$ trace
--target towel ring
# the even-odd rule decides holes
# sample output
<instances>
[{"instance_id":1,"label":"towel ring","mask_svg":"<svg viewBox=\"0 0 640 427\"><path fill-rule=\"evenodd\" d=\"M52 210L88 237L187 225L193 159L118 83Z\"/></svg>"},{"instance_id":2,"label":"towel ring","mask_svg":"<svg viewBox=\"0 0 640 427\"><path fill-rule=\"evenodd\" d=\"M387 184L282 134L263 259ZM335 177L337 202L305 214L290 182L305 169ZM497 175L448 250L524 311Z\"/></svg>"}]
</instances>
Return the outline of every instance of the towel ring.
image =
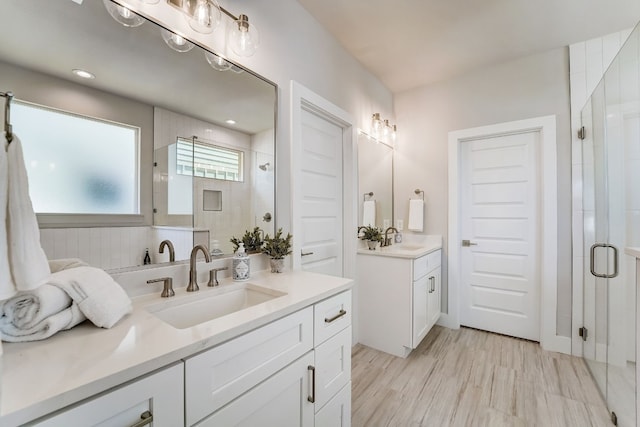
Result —
<instances>
[{"instance_id":1,"label":"towel ring","mask_svg":"<svg viewBox=\"0 0 640 427\"><path fill-rule=\"evenodd\" d=\"M366 201L366 198L369 197L373 197L374 193L372 192L367 192L369 193L364 193L363 196L363 201Z\"/></svg>"},{"instance_id":2,"label":"towel ring","mask_svg":"<svg viewBox=\"0 0 640 427\"><path fill-rule=\"evenodd\" d=\"M424 191L419 189L414 190L414 192L416 195L422 194L422 199L424 202L425 198ZM409 200L412 200L410 197Z\"/></svg>"}]
</instances>

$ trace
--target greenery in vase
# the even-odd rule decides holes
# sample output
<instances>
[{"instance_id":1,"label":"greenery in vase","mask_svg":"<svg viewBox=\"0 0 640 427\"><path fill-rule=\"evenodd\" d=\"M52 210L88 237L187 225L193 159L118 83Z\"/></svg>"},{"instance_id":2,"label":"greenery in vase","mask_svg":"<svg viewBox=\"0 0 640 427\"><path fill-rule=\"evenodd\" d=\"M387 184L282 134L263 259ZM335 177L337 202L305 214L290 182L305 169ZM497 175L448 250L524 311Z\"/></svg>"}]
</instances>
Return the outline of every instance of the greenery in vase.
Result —
<instances>
[{"instance_id":1,"label":"greenery in vase","mask_svg":"<svg viewBox=\"0 0 640 427\"><path fill-rule=\"evenodd\" d=\"M234 246L234 252L236 252L239 246L239 243L244 243L245 250L249 253L253 253L260 252L264 242L263 235L263 231L259 227L255 227L252 231L247 230L241 239L234 237L229 240Z\"/></svg>"},{"instance_id":2,"label":"greenery in vase","mask_svg":"<svg viewBox=\"0 0 640 427\"><path fill-rule=\"evenodd\" d=\"M376 227L368 226L359 227L359 231L362 231L361 239L364 240L374 241L381 242L383 241L383 237L382 230Z\"/></svg>"},{"instance_id":3,"label":"greenery in vase","mask_svg":"<svg viewBox=\"0 0 640 427\"><path fill-rule=\"evenodd\" d=\"M273 238L272 238L267 234L264 239L264 245L261 252L267 255L273 259L282 259L286 256L292 253L291 249L292 241L292 236L289 232L285 238L282 237L282 228L280 228L275 234Z\"/></svg>"}]
</instances>

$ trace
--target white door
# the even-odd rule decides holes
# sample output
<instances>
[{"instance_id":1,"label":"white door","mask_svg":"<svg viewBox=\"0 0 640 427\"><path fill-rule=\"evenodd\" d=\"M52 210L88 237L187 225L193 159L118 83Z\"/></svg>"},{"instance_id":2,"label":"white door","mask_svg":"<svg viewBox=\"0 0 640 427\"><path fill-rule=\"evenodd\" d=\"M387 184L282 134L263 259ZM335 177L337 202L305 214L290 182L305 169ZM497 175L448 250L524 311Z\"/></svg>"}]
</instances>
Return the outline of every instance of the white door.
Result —
<instances>
[{"instance_id":1,"label":"white door","mask_svg":"<svg viewBox=\"0 0 640 427\"><path fill-rule=\"evenodd\" d=\"M460 324L472 327L536 341L540 341L540 286L538 270L538 200L536 154L540 132L536 130L526 132L484 137L461 143L460 184L460 238L469 241L469 247L461 241L450 243L461 245L460 296Z\"/></svg>"},{"instance_id":2,"label":"white door","mask_svg":"<svg viewBox=\"0 0 640 427\"><path fill-rule=\"evenodd\" d=\"M301 128L300 181L302 239L301 244L301 269L337 276L343 276L343 128L322 115L303 109L301 113Z\"/></svg>"}]
</instances>

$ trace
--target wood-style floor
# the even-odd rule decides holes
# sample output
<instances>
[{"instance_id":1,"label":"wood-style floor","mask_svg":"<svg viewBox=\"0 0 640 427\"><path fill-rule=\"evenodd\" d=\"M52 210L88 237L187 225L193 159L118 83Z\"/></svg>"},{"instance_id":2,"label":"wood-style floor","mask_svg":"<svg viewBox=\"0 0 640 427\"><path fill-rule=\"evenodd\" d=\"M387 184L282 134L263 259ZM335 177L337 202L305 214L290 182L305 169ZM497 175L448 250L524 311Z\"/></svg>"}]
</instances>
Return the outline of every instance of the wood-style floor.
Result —
<instances>
[{"instance_id":1,"label":"wood-style floor","mask_svg":"<svg viewBox=\"0 0 640 427\"><path fill-rule=\"evenodd\" d=\"M431 427L460 426L512 426L605 427L612 426L606 407L582 359L562 354L544 351L537 343L467 328L455 330L435 326L421 344L404 360L359 344L352 349L352 426L427 426Z\"/></svg>"}]
</instances>

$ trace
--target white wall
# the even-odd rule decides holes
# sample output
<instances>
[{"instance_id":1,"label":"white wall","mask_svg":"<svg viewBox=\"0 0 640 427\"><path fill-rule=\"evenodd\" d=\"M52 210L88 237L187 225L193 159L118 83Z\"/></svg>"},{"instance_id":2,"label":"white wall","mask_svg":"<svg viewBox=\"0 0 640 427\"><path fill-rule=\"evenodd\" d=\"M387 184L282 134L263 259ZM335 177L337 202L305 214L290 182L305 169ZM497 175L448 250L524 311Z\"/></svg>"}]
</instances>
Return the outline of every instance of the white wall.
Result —
<instances>
[{"instance_id":1,"label":"white wall","mask_svg":"<svg viewBox=\"0 0 640 427\"><path fill-rule=\"evenodd\" d=\"M415 188L424 189L426 203L425 234L443 234L445 253L449 243L447 237L448 218L447 151L448 132L479 126L549 115L557 115L558 180L558 335L570 336L571 312L571 175L570 129L568 48L561 48L485 68L445 81L396 94L394 100L398 126L398 136L396 148L395 217L407 221L408 199ZM443 307L447 306L447 279L443 276ZM443 261L443 274L446 275L447 263L445 254Z\"/></svg>"}]
</instances>

